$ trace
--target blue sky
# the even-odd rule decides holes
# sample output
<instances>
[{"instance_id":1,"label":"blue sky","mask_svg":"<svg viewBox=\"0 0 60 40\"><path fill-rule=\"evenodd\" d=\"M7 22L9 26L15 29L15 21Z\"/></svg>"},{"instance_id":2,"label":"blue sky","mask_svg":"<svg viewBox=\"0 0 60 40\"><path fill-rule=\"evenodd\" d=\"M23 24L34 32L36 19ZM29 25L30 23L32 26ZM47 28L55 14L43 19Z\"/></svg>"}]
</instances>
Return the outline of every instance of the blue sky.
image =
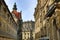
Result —
<instances>
[{"instance_id":1,"label":"blue sky","mask_svg":"<svg viewBox=\"0 0 60 40\"><path fill-rule=\"evenodd\" d=\"M5 0L7 5L8 5L9 10L12 11L13 6L16 1L17 7L17 8L19 12L22 11L22 17L23 21L32 20L34 20L34 14L33 16L34 12L37 2L37 0Z\"/></svg>"}]
</instances>

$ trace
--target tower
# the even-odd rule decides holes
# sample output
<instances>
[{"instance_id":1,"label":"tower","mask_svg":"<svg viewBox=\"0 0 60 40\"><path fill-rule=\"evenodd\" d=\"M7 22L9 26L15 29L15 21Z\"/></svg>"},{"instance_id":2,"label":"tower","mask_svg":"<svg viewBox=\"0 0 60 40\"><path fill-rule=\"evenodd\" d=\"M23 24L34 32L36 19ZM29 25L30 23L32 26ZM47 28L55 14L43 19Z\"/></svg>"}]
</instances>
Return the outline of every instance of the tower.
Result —
<instances>
[{"instance_id":1,"label":"tower","mask_svg":"<svg viewBox=\"0 0 60 40\"><path fill-rule=\"evenodd\" d=\"M16 3L14 3L13 8L13 9L12 13L14 18L15 18L16 22L18 25L17 36L18 40L22 40L22 22L21 11L19 12L17 11L17 7Z\"/></svg>"}]
</instances>

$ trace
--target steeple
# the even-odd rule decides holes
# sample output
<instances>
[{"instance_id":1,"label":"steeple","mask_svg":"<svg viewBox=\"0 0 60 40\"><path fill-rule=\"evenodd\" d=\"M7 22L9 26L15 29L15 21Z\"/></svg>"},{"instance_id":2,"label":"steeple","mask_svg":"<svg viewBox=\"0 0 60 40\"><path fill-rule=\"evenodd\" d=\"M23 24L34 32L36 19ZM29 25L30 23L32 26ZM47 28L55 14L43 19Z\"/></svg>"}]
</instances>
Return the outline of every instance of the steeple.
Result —
<instances>
[{"instance_id":1,"label":"steeple","mask_svg":"<svg viewBox=\"0 0 60 40\"><path fill-rule=\"evenodd\" d=\"M16 2L15 4L14 2L13 9L13 10L17 10Z\"/></svg>"}]
</instances>

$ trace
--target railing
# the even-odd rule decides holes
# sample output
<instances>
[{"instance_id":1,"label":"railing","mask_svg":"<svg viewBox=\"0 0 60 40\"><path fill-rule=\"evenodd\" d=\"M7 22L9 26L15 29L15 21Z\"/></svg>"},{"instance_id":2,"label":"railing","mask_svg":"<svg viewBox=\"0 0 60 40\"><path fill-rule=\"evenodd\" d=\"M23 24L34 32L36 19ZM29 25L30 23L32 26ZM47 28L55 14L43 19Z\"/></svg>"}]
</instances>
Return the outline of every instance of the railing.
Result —
<instances>
[{"instance_id":1,"label":"railing","mask_svg":"<svg viewBox=\"0 0 60 40\"><path fill-rule=\"evenodd\" d=\"M57 5L60 1L60 0L56 0L49 6L48 11L46 15L46 17L51 17L55 10L57 6Z\"/></svg>"},{"instance_id":2,"label":"railing","mask_svg":"<svg viewBox=\"0 0 60 40\"><path fill-rule=\"evenodd\" d=\"M54 12L56 8L55 4L53 2L53 4L49 6L47 13L45 16L47 17L51 17Z\"/></svg>"}]
</instances>

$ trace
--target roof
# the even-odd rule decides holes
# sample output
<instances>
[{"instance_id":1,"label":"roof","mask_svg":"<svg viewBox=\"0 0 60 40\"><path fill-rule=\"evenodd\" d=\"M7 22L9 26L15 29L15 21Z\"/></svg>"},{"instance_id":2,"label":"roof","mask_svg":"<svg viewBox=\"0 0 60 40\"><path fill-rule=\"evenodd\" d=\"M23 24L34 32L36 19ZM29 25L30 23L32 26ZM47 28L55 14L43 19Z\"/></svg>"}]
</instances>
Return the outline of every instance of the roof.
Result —
<instances>
[{"instance_id":1,"label":"roof","mask_svg":"<svg viewBox=\"0 0 60 40\"><path fill-rule=\"evenodd\" d=\"M14 10L11 12L16 15L15 16L19 19L21 19L21 12L16 12L18 11Z\"/></svg>"}]
</instances>

